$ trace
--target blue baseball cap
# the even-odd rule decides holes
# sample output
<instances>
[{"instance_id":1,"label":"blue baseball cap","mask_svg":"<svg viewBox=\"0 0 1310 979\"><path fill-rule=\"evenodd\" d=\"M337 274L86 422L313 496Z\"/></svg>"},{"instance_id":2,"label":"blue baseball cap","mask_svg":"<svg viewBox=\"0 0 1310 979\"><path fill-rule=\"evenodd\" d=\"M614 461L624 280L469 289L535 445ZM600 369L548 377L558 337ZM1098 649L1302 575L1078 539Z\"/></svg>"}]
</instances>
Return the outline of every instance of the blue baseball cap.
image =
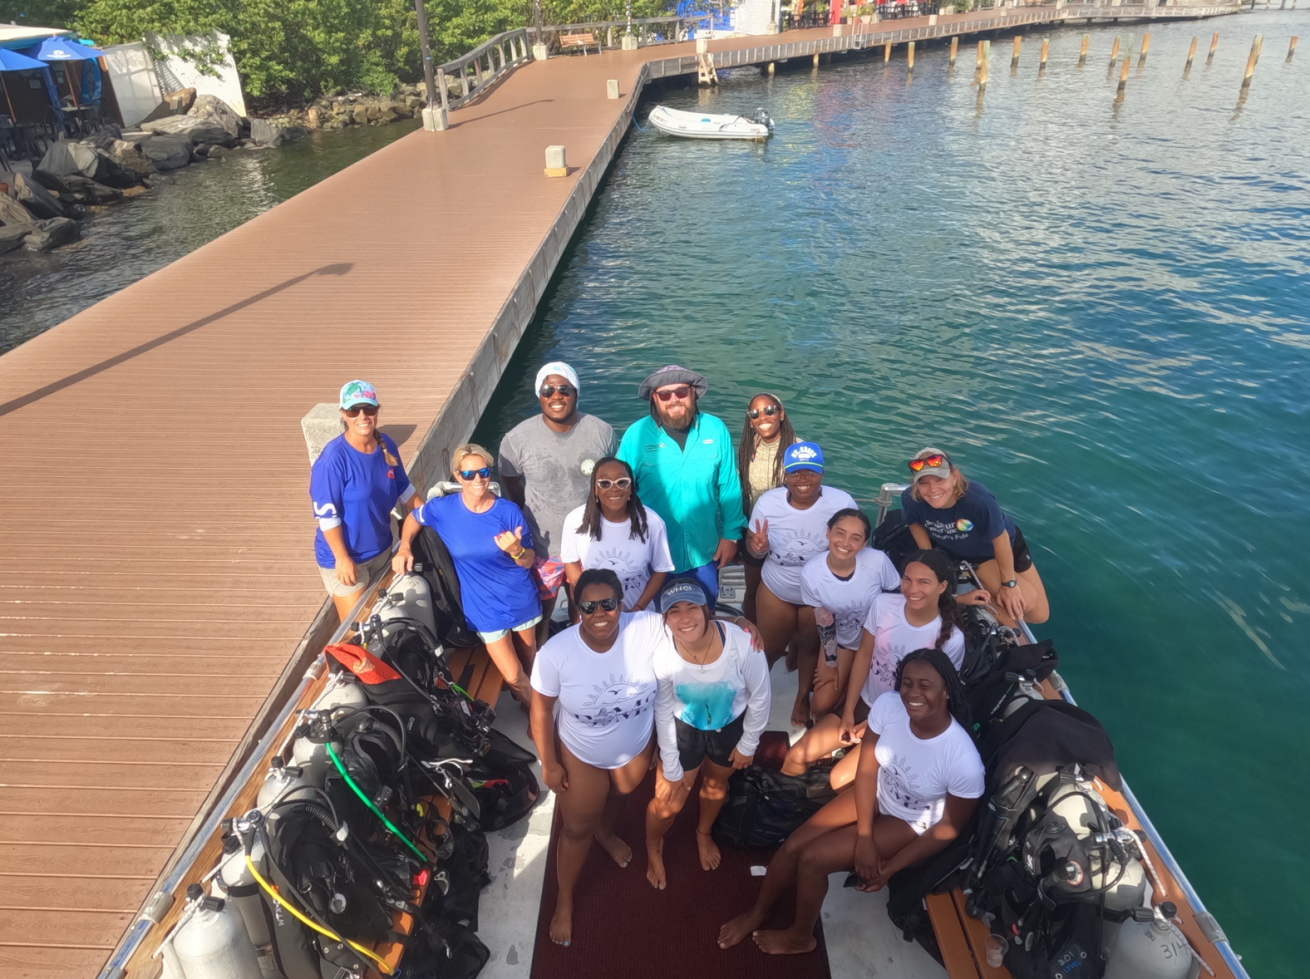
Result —
<instances>
[{"instance_id":1,"label":"blue baseball cap","mask_svg":"<svg viewBox=\"0 0 1310 979\"><path fill-rule=\"evenodd\" d=\"M784 454L784 472L788 473L805 470L820 473L824 472L824 460L822 450L815 442L798 442L787 448Z\"/></svg>"},{"instance_id":2,"label":"blue baseball cap","mask_svg":"<svg viewBox=\"0 0 1310 979\"><path fill-rule=\"evenodd\" d=\"M680 602L687 602L708 607L709 599L704 589L698 582L688 579L676 579L664 587L659 597L659 608L661 613L666 613L676 604Z\"/></svg>"},{"instance_id":3,"label":"blue baseball cap","mask_svg":"<svg viewBox=\"0 0 1310 979\"><path fill-rule=\"evenodd\" d=\"M340 394L339 403L340 409L348 409L358 405L365 404L377 407L379 403L375 388L371 383L361 380L353 380L343 385Z\"/></svg>"}]
</instances>

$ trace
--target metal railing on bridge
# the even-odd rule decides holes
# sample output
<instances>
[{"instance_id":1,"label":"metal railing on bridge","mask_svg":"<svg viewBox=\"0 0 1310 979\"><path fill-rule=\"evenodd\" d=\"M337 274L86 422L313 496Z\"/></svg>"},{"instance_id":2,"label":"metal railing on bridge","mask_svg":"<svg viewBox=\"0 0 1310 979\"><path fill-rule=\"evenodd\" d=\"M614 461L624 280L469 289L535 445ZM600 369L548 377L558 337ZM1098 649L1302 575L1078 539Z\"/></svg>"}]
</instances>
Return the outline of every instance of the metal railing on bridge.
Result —
<instances>
[{"instance_id":1,"label":"metal railing on bridge","mask_svg":"<svg viewBox=\"0 0 1310 979\"><path fill-rule=\"evenodd\" d=\"M471 101L514 67L533 59L528 28L520 28L496 35L463 56L438 66L436 70L437 91L443 108L457 108ZM450 91L452 83L456 91Z\"/></svg>"},{"instance_id":2,"label":"metal railing on bridge","mask_svg":"<svg viewBox=\"0 0 1310 979\"><path fill-rule=\"evenodd\" d=\"M623 37L630 32L637 40L639 46L685 41L694 36L699 24L712 20L712 14L702 14L692 17L668 16L542 26L541 31L542 42L554 53L560 50L559 37L571 34L591 34L602 48L615 48L621 45ZM535 35L538 28L529 26L528 31Z\"/></svg>"}]
</instances>

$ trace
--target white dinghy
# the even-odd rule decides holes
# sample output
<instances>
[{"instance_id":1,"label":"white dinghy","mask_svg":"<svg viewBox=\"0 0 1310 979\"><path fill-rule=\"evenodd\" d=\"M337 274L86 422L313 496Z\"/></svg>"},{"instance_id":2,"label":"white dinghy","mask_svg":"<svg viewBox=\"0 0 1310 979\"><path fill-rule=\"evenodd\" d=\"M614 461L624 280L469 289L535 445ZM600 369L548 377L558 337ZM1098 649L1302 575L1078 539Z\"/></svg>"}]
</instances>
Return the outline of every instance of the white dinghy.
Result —
<instances>
[{"instance_id":1,"label":"white dinghy","mask_svg":"<svg viewBox=\"0 0 1310 979\"><path fill-rule=\"evenodd\" d=\"M721 114L709 114L672 109L660 104L651 111L648 122L667 135L697 139L732 140L766 140L772 133L774 123L762 107L749 117Z\"/></svg>"}]
</instances>

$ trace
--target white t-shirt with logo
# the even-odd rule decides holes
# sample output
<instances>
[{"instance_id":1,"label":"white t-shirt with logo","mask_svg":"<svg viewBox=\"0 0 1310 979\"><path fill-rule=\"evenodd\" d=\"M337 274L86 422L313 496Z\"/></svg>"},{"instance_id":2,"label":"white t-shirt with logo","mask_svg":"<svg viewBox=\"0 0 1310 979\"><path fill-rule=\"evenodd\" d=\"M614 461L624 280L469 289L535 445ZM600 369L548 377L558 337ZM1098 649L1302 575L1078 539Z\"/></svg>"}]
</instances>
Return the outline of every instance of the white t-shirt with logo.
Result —
<instances>
[{"instance_id":1,"label":"white t-shirt with logo","mask_svg":"<svg viewBox=\"0 0 1310 979\"><path fill-rule=\"evenodd\" d=\"M864 629L874 637L874 648L869 674L864 683L861 696L866 705L872 706L882 694L894 690L895 672L901 660L909 653L921 648L932 648L936 646L941 624L940 616L936 616L925 626L912 626L905 617L905 598L902 594L885 593L876 597L864 624ZM959 628L954 626L942 650L958 670L963 664L965 649L964 637Z\"/></svg>"},{"instance_id":2,"label":"white t-shirt with logo","mask_svg":"<svg viewBox=\"0 0 1310 979\"><path fill-rule=\"evenodd\" d=\"M865 547L856 553L855 570L849 579L839 578L828 566L828 555L826 551L811 558L802 568L801 591L803 603L814 608L823 608L832 613L835 620L837 645L852 650L858 648L862 635L862 628L873 602L879 594L899 588L901 578L891 560L881 550Z\"/></svg>"},{"instance_id":3,"label":"white t-shirt with logo","mask_svg":"<svg viewBox=\"0 0 1310 979\"><path fill-rule=\"evenodd\" d=\"M564 518L559 558L565 563L580 562L584 570L607 568L615 571L624 587L623 609L632 609L648 582L652 572L670 572L675 569L669 550L666 524L658 514L646 507L647 532L645 541L633 536L629 520L616 523L601 518L601 540L596 540L588 533L579 531L586 505L572 511Z\"/></svg>"},{"instance_id":4,"label":"white t-shirt with logo","mask_svg":"<svg viewBox=\"0 0 1310 979\"><path fill-rule=\"evenodd\" d=\"M803 604L801 592L801 572L806 562L816 554L827 551L827 522L838 510L857 507L856 500L843 490L827 485L821 487L821 496L806 510L795 509L788 501L787 487L778 487L761 494L752 511L747 533L753 533L757 524L767 520L770 551L761 570L762 580L778 598L795 605Z\"/></svg>"},{"instance_id":5,"label":"white t-shirt with logo","mask_svg":"<svg viewBox=\"0 0 1310 979\"><path fill-rule=\"evenodd\" d=\"M605 653L594 652L581 638L577 624L549 639L536 654L531 676L531 687L545 696L558 698L558 725L561 740L578 759L599 769L617 769L644 751L653 731L657 682L652 661L658 645L669 641L662 617L656 612L621 613L619 632L612 647Z\"/></svg>"},{"instance_id":6,"label":"white t-shirt with logo","mask_svg":"<svg viewBox=\"0 0 1310 979\"><path fill-rule=\"evenodd\" d=\"M909 716L899 694L890 692L879 697L872 707L868 720L869 731L878 736L874 754L879 763L877 791L878 812L904 819L920 836L943 818L947 794L966 799L981 798L985 788L985 770L977 749L966 730L953 717L946 731L930 739L919 739L911 730Z\"/></svg>"}]
</instances>

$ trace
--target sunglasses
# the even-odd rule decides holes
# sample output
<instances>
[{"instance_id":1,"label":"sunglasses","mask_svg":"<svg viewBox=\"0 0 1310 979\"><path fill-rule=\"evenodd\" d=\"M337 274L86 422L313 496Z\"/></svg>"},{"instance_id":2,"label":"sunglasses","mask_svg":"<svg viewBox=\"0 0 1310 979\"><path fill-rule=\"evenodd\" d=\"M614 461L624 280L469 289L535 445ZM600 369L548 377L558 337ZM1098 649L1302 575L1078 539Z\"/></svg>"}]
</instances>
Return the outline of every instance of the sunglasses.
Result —
<instances>
[{"instance_id":1,"label":"sunglasses","mask_svg":"<svg viewBox=\"0 0 1310 979\"><path fill-rule=\"evenodd\" d=\"M620 601L616 598L611 597L606 599L595 601L580 601L577 603L578 607L583 614L592 615L599 609L606 612L614 612L618 607Z\"/></svg>"},{"instance_id":2,"label":"sunglasses","mask_svg":"<svg viewBox=\"0 0 1310 979\"><path fill-rule=\"evenodd\" d=\"M615 479L610 479L604 478L596 480L596 485L599 489L608 490L612 488L627 489L632 485L632 479L628 477L622 477Z\"/></svg>"},{"instance_id":3,"label":"sunglasses","mask_svg":"<svg viewBox=\"0 0 1310 979\"><path fill-rule=\"evenodd\" d=\"M488 467L483 467L476 470L460 470L455 473L462 481L470 481L477 477L484 479L488 479L492 470Z\"/></svg>"},{"instance_id":4,"label":"sunglasses","mask_svg":"<svg viewBox=\"0 0 1310 979\"><path fill-rule=\"evenodd\" d=\"M761 409L748 409L747 414L749 419L756 420L763 414L764 416L771 417L781 412L781 407L774 405L769 405Z\"/></svg>"},{"instance_id":5,"label":"sunglasses","mask_svg":"<svg viewBox=\"0 0 1310 979\"><path fill-rule=\"evenodd\" d=\"M920 472L925 468L937 468L945 465L949 466L943 454L935 454L929 456L909 461L908 466L911 472L916 473Z\"/></svg>"},{"instance_id":6,"label":"sunglasses","mask_svg":"<svg viewBox=\"0 0 1310 979\"><path fill-rule=\"evenodd\" d=\"M667 402L675 398L681 400L688 398L690 394L691 390L690 386L684 385L666 390L656 390L655 394L661 402Z\"/></svg>"},{"instance_id":7,"label":"sunglasses","mask_svg":"<svg viewBox=\"0 0 1310 979\"><path fill-rule=\"evenodd\" d=\"M557 393L564 397L568 397L578 394L577 389L569 384L561 384L559 385L544 385L539 392L540 397L550 397Z\"/></svg>"},{"instance_id":8,"label":"sunglasses","mask_svg":"<svg viewBox=\"0 0 1310 979\"><path fill-rule=\"evenodd\" d=\"M361 412L368 417L375 417L379 411L379 407L372 405L359 405L352 407L343 409L347 416L353 418L357 417Z\"/></svg>"}]
</instances>

